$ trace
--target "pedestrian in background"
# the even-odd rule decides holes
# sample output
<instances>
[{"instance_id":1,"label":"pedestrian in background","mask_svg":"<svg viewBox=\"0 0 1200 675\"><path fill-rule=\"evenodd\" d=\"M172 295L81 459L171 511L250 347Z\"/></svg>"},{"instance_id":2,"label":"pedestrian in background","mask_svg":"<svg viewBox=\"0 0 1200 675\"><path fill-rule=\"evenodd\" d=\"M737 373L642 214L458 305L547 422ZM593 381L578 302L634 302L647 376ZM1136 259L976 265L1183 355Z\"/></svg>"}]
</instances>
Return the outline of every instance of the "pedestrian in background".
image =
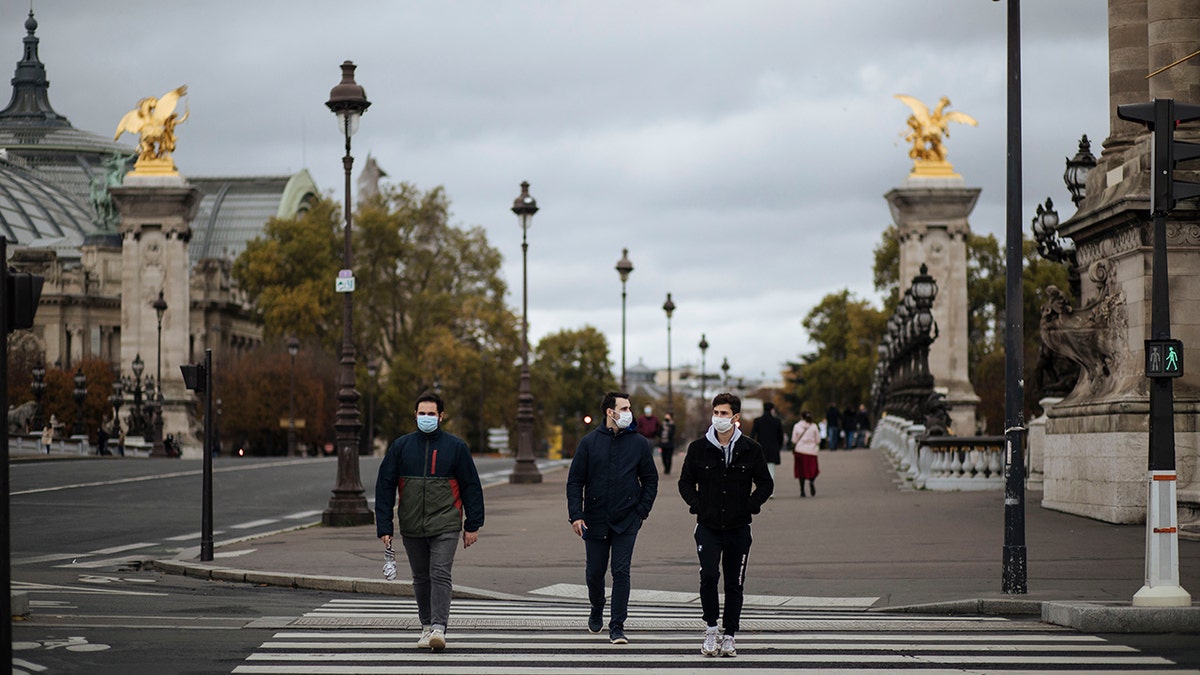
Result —
<instances>
[{"instance_id":1,"label":"pedestrian in background","mask_svg":"<svg viewBox=\"0 0 1200 675\"><path fill-rule=\"evenodd\" d=\"M42 450L48 455L50 452L53 440L53 428L51 423L47 423L44 428L41 435L41 442Z\"/></svg>"},{"instance_id":2,"label":"pedestrian in background","mask_svg":"<svg viewBox=\"0 0 1200 675\"><path fill-rule=\"evenodd\" d=\"M477 542L479 529L484 525L484 503L481 482L466 442L442 429L444 402L438 394L426 391L417 398L415 409L418 430L395 439L388 449L379 468L375 491L375 515L377 535L389 549L393 538L393 508L399 501L396 517L413 578L413 590L423 631L416 647L436 651L444 650L452 592L452 567L460 531L464 550Z\"/></svg>"},{"instance_id":3,"label":"pedestrian in background","mask_svg":"<svg viewBox=\"0 0 1200 675\"><path fill-rule=\"evenodd\" d=\"M855 414L856 426L858 430L856 438L856 447L861 448L865 448L869 446L870 428L869 416L864 404L860 404L858 410Z\"/></svg>"},{"instance_id":4,"label":"pedestrian in background","mask_svg":"<svg viewBox=\"0 0 1200 675\"><path fill-rule=\"evenodd\" d=\"M841 433L841 414L836 405L831 402L826 412L826 423L827 441L828 449L833 450L838 450Z\"/></svg>"},{"instance_id":5,"label":"pedestrian in background","mask_svg":"<svg viewBox=\"0 0 1200 675\"><path fill-rule=\"evenodd\" d=\"M713 399L711 424L704 437L689 444L677 487L690 512L698 516L694 533L700 565L700 597L706 629L700 653L706 656L737 656L735 634L739 628L748 555L752 544L751 520L773 492L773 482L760 445L739 430L741 403L738 397L729 393L720 393ZM718 585L722 571L725 575L724 589L725 603L722 632L717 626L720 604Z\"/></svg>"},{"instance_id":6,"label":"pedestrian in background","mask_svg":"<svg viewBox=\"0 0 1200 675\"><path fill-rule=\"evenodd\" d=\"M800 494L802 498L806 496L805 484L807 480L811 494L815 497L815 478L819 475L818 455L821 439L818 426L813 423L811 415L808 410L802 410L801 419L794 425L791 435L791 440L793 445L794 475L800 484Z\"/></svg>"},{"instance_id":7,"label":"pedestrian in background","mask_svg":"<svg viewBox=\"0 0 1200 675\"><path fill-rule=\"evenodd\" d=\"M659 436L659 442L660 454L663 466L663 473L668 476L671 470L674 448L675 450L675 432L676 428L672 413L668 412L664 416L662 423L662 429Z\"/></svg>"},{"instance_id":8,"label":"pedestrian in background","mask_svg":"<svg viewBox=\"0 0 1200 675\"><path fill-rule=\"evenodd\" d=\"M605 601L605 578L611 558L612 596L609 626L611 644L627 644L628 640L622 629L627 618L631 581L630 573L633 550L641 524L649 515L657 493L658 475L650 442L636 431L628 393L608 392L601 402L605 423L581 439L570 467L566 484L568 516L572 529L585 545L585 575L590 605L588 628L591 633L602 632Z\"/></svg>"},{"instance_id":9,"label":"pedestrian in background","mask_svg":"<svg viewBox=\"0 0 1200 675\"><path fill-rule=\"evenodd\" d=\"M851 405L847 405L842 412L842 423L846 436L845 449L849 450L857 447L859 431L857 413L855 406Z\"/></svg>"},{"instance_id":10,"label":"pedestrian in background","mask_svg":"<svg viewBox=\"0 0 1200 675\"><path fill-rule=\"evenodd\" d=\"M771 402L763 402L764 414L754 420L751 432L751 438L758 442L762 449L773 482L776 477L776 468L781 462L781 451L785 439L782 421L774 415L775 405Z\"/></svg>"},{"instance_id":11,"label":"pedestrian in background","mask_svg":"<svg viewBox=\"0 0 1200 675\"><path fill-rule=\"evenodd\" d=\"M653 413L652 406L646 405L643 410L643 415L637 419L637 432L646 438L652 445L657 442L662 430L662 425L659 419Z\"/></svg>"}]
</instances>

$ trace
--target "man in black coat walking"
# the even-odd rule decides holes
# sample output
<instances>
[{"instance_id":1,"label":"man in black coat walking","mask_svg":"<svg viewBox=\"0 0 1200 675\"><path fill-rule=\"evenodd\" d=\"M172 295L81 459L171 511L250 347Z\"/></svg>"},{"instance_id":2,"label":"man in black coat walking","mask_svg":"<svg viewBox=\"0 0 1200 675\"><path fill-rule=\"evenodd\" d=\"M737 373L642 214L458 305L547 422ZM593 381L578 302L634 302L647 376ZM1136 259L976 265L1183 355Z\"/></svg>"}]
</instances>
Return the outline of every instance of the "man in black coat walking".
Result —
<instances>
[{"instance_id":1,"label":"man in black coat walking","mask_svg":"<svg viewBox=\"0 0 1200 675\"><path fill-rule=\"evenodd\" d=\"M700 594L703 616L707 627L701 653L706 656L736 656L735 635L739 625L748 555L752 542L750 522L773 492L773 483L759 444L740 432L737 426L740 416L741 402L737 396L722 392L713 399L712 422L704 438L693 441L687 449L678 485L680 494L698 520L694 535L700 564ZM724 634L718 632L717 621L720 611L718 583L723 568L725 576L724 590L726 603L723 620Z\"/></svg>"},{"instance_id":2,"label":"man in black coat walking","mask_svg":"<svg viewBox=\"0 0 1200 675\"><path fill-rule=\"evenodd\" d=\"M751 438L758 442L762 449L773 482L776 475L776 467L781 464L781 450L783 446L785 437L782 423L773 413L775 407L772 402L763 402L764 414L754 420L751 432Z\"/></svg>"}]
</instances>

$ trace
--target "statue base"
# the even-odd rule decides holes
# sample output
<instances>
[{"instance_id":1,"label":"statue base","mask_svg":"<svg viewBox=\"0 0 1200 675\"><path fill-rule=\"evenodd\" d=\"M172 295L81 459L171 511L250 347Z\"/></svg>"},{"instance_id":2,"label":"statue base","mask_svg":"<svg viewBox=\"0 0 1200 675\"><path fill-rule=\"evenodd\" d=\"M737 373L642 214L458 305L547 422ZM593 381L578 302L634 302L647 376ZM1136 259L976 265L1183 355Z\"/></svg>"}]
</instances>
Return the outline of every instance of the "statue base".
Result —
<instances>
[{"instance_id":1,"label":"statue base","mask_svg":"<svg viewBox=\"0 0 1200 675\"><path fill-rule=\"evenodd\" d=\"M152 159L139 158L135 163L134 169L126 174L126 178L144 176L180 176L172 157L168 157Z\"/></svg>"},{"instance_id":2,"label":"statue base","mask_svg":"<svg viewBox=\"0 0 1200 675\"><path fill-rule=\"evenodd\" d=\"M914 159L913 168L909 175L913 177L954 178L962 179L961 175L954 172L952 164L945 160Z\"/></svg>"}]
</instances>

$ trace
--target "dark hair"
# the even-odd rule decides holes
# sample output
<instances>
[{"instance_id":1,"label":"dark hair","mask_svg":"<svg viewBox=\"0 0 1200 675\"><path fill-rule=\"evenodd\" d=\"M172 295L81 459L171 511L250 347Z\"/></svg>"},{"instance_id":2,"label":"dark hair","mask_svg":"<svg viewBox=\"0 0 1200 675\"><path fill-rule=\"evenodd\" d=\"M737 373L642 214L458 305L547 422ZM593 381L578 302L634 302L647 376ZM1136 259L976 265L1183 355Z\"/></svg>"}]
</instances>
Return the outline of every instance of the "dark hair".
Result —
<instances>
[{"instance_id":1,"label":"dark hair","mask_svg":"<svg viewBox=\"0 0 1200 675\"><path fill-rule=\"evenodd\" d=\"M775 405L771 402L764 402L763 407L764 413L768 413L775 409Z\"/></svg>"},{"instance_id":2,"label":"dark hair","mask_svg":"<svg viewBox=\"0 0 1200 675\"><path fill-rule=\"evenodd\" d=\"M620 392L607 392L602 400L601 411L602 415L606 414L608 409L615 409L615 402L617 398L624 398L629 399L630 397L628 393Z\"/></svg>"},{"instance_id":3,"label":"dark hair","mask_svg":"<svg viewBox=\"0 0 1200 675\"><path fill-rule=\"evenodd\" d=\"M739 397L730 393L721 393L714 397L712 402L712 406L714 409L719 405L724 404L728 404L731 408L733 414L737 414L740 413L741 407L741 402Z\"/></svg>"},{"instance_id":4,"label":"dark hair","mask_svg":"<svg viewBox=\"0 0 1200 675\"><path fill-rule=\"evenodd\" d=\"M437 412L440 414L444 412L444 401L436 392L426 391L417 398L414 410L423 402L433 402L436 404Z\"/></svg>"},{"instance_id":5,"label":"dark hair","mask_svg":"<svg viewBox=\"0 0 1200 675\"><path fill-rule=\"evenodd\" d=\"M812 419L810 412L807 410L803 410L801 413L802 420L811 423Z\"/></svg>"}]
</instances>

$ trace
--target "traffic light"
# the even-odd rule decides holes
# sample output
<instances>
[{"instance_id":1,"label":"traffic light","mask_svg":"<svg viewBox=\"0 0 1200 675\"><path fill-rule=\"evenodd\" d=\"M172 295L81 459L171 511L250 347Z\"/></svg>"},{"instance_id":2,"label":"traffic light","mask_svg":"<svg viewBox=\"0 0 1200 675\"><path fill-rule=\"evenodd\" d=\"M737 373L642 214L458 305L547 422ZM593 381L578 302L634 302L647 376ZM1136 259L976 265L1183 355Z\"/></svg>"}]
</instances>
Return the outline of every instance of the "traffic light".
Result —
<instances>
[{"instance_id":1,"label":"traffic light","mask_svg":"<svg viewBox=\"0 0 1200 675\"><path fill-rule=\"evenodd\" d=\"M1200 144L1174 141L1174 133L1178 124L1200 119L1200 105L1177 103L1172 99L1155 99L1148 103L1118 105L1118 117L1123 120L1145 124L1152 132L1151 213L1172 211L1177 200L1200 197L1200 183L1176 180L1173 175L1175 163L1200 157Z\"/></svg>"},{"instance_id":2,"label":"traffic light","mask_svg":"<svg viewBox=\"0 0 1200 675\"><path fill-rule=\"evenodd\" d=\"M13 330L29 329L33 327L35 317L43 287L44 281L43 277L24 272L16 272L9 268L7 275L6 304L7 330L10 334Z\"/></svg>"}]
</instances>

